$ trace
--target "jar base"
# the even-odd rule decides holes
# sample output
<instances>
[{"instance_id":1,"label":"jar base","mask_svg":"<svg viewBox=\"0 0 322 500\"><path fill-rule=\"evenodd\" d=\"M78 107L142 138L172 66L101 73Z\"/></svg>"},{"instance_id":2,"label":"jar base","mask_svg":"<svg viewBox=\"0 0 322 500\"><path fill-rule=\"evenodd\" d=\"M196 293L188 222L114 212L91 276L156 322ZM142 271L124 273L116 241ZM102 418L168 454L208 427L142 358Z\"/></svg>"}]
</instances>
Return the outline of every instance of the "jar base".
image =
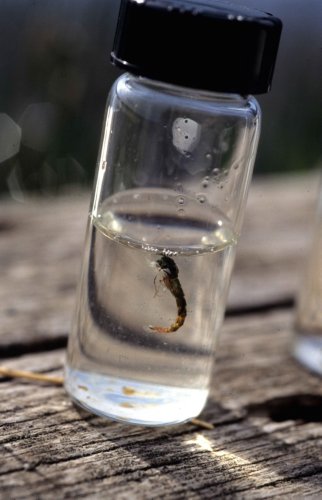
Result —
<instances>
[{"instance_id":1,"label":"jar base","mask_svg":"<svg viewBox=\"0 0 322 500\"><path fill-rule=\"evenodd\" d=\"M315 335L311 334L297 333L293 342L292 348L292 352L295 359L308 369L313 372L317 374L322 375L322 336Z\"/></svg>"},{"instance_id":2,"label":"jar base","mask_svg":"<svg viewBox=\"0 0 322 500\"><path fill-rule=\"evenodd\" d=\"M77 370L67 367L65 373L65 386L66 390L74 402L86 410L100 416L131 424L150 426L159 426L179 424L187 421L199 415L205 405L209 391L171 386L163 386L130 380L115 378L102 374Z\"/></svg>"}]
</instances>

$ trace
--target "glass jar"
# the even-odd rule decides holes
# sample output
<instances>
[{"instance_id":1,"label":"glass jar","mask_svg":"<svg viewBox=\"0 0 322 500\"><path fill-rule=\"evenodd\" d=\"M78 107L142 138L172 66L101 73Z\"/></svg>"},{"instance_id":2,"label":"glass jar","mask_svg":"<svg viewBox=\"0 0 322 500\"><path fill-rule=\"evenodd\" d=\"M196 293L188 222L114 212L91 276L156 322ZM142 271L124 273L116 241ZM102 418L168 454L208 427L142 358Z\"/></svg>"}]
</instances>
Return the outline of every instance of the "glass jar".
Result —
<instances>
[{"instance_id":1,"label":"glass jar","mask_svg":"<svg viewBox=\"0 0 322 500\"><path fill-rule=\"evenodd\" d=\"M271 60L271 66L265 78L259 70L247 79L242 69L232 84L230 72L215 78L215 86L205 67L196 73L187 72L178 53L174 57L168 45L155 55L160 64L149 63L149 55L140 53L140 23L154 24L156 2L140 2L128 0L122 3L113 61L123 67L132 66L132 72L124 74L115 83L109 96L95 183L89 215L82 272L75 315L69 341L66 369L66 389L76 402L95 413L131 423L161 425L185 421L199 414L206 402L217 337L223 318L228 288L259 136L260 110L256 99L237 90L258 88L260 75L262 87L267 88L277 47L270 53L267 47L252 48L263 61L262 68ZM167 33L172 41L181 33L182 37L194 22L199 44L205 47L204 30L217 27L223 38L227 35L222 25L223 7L215 9L197 11L170 10L166 0L157 12L167 24ZM230 35L235 32L243 44L249 28L226 4L225 19ZM266 16L275 25L265 40L279 39L280 23L270 16ZM252 25L264 30L266 25L258 15ZM149 38L161 36L150 30ZM228 64L222 58L223 72ZM163 60L163 50L170 52Z\"/></svg>"},{"instance_id":2,"label":"glass jar","mask_svg":"<svg viewBox=\"0 0 322 500\"><path fill-rule=\"evenodd\" d=\"M300 289L298 293L295 322L295 335L293 341L292 350L295 358L307 368L322 376L322 269L322 178L321 176L316 208L315 219L313 225L313 230L311 242L305 265L304 274Z\"/></svg>"}]
</instances>

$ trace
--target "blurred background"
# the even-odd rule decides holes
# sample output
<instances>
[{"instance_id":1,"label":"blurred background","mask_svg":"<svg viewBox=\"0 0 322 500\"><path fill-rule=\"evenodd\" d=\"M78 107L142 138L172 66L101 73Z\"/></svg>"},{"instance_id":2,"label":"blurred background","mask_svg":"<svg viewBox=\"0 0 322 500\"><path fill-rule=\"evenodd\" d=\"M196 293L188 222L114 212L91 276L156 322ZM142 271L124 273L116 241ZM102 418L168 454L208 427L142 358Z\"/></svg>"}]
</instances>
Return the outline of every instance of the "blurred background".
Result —
<instances>
[{"instance_id":1,"label":"blurred background","mask_svg":"<svg viewBox=\"0 0 322 500\"><path fill-rule=\"evenodd\" d=\"M0 195L23 201L28 193L54 194L91 185L95 169L106 98L112 83L120 73L109 62L120 0L0 0ZM322 156L322 0L233 0L238 3L270 12L282 19L284 26L272 89L268 95L258 96L263 112L262 134L255 169L255 175L304 171L317 168Z\"/></svg>"}]
</instances>

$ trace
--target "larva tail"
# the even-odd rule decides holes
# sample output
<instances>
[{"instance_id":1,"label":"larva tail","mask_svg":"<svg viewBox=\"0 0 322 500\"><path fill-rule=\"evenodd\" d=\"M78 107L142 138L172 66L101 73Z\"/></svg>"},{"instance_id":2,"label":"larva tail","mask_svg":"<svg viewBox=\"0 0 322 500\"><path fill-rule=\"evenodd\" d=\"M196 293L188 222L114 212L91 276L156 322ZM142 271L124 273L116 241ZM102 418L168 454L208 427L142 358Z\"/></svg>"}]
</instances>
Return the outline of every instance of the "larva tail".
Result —
<instances>
[{"instance_id":1,"label":"larva tail","mask_svg":"<svg viewBox=\"0 0 322 500\"><path fill-rule=\"evenodd\" d=\"M154 331L158 333L171 333L177 331L183 324L185 320L186 315L179 315L178 317L177 315L176 321L168 327L152 326L148 327L153 331Z\"/></svg>"}]
</instances>

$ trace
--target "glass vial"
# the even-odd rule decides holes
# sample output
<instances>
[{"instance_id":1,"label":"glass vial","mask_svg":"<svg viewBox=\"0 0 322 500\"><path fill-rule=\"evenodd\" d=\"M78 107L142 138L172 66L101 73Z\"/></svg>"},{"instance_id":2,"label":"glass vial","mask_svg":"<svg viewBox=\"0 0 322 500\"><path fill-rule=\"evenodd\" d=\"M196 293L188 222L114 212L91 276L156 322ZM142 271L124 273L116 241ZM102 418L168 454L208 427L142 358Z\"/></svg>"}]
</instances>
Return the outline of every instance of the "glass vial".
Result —
<instances>
[{"instance_id":1,"label":"glass vial","mask_svg":"<svg viewBox=\"0 0 322 500\"><path fill-rule=\"evenodd\" d=\"M281 22L270 15L222 2L203 3L161 0L126 0L122 2L112 58L113 63L129 71L116 81L109 95L92 201L89 214L83 265L74 320L69 340L65 379L67 391L76 402L94 413L130 423L149 425L162 425L183 422L198 415L206 403L217 337L223 318L228 288L259 136L260 110L257 101L249 94L266 92L270 85L281 29Z\"/></svg>"}]
</instances>

